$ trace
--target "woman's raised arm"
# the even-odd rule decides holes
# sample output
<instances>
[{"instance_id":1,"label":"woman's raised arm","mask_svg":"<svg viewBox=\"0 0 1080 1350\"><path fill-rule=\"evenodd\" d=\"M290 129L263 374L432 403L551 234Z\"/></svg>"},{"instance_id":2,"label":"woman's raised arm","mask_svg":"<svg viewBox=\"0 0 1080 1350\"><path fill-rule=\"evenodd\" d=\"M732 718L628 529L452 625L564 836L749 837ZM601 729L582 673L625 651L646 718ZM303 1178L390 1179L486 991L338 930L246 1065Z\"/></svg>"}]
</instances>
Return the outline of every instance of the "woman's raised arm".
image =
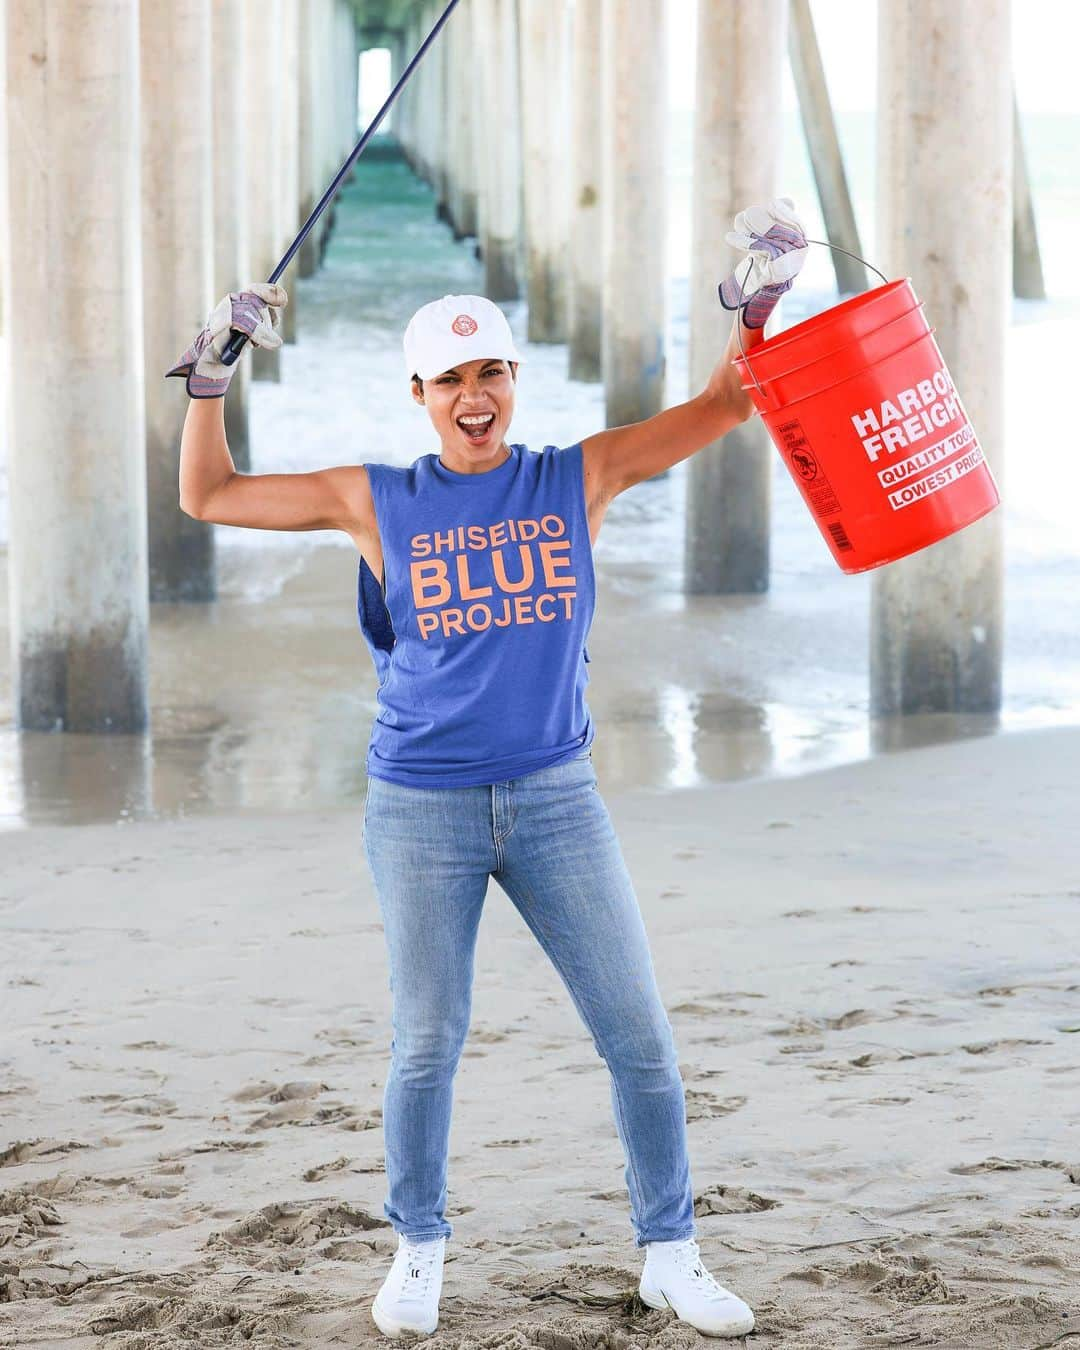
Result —
<instances>
[{"instance_id":1,"label":"woman's raised arm","mask_svg":"<svg viewBox=\"0 0 1080 1350\"><path fill-rule=\"evenodd\" d=\"M367 472L362 465L339 466L311 472L251 475L236 472L224 434L224 398L191 399L182 432L179 482L181 510L202 521L252 528L283 530L342 529L354 537L376 532L376 521Z\"/></svg>"}]
</instances>

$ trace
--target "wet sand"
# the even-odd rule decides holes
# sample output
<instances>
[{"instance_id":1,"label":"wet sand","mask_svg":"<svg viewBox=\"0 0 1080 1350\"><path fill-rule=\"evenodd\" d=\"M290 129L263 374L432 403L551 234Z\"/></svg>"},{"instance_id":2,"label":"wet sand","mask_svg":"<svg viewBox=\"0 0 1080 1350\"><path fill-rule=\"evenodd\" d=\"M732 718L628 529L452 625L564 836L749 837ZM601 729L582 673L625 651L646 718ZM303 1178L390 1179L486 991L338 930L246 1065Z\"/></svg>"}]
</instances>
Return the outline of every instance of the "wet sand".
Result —
<instances>
[{"instance_id":1,"label":"wet sand","mask_svg":"<svg viewBox=\"0 0 1080 1350\"><path fill-rule=\"evenodd\" d=\"M913 1345L1028 1350L1080 1334L1075 1288L1080 1267L1076 936L1080 731L1051 730L923 748L787 779L614 793L602 758L598 775L638 891L684 1074L698 1238L711 1270L755 1307L759 1324L748 1344L796 1349ZM381 1106L390 1042L390 998L379 915L363 856L358 810L227 813L118 826L46 826L5 836L0 926L5 953L0 1101L0 1346L364 1346L384 1344L367 1311L397 1244L385 1217ZM501 890L492 883L478 944L473 1022L456 1083L449 1186L450 1239L437 1347L691 1347L698 1333L635 1299L641 1255L634 1245L605 1068L552 967Z\"/></svg>"}]
</instances>

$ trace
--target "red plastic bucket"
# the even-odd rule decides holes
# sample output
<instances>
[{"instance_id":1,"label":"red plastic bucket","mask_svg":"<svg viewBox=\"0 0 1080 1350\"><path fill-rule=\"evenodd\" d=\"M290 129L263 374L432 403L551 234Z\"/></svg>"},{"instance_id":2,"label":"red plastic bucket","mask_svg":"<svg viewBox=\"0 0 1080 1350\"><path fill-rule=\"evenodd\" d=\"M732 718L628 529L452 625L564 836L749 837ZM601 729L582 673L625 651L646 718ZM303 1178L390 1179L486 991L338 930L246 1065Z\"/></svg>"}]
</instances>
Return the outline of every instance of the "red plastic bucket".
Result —
<instances>
[{"instance_id":1,"label":"red plastic bucket","mask_svg":"<svg viewBox=\"0 0 1080 1350\"><path fill-rule=\"evenodd\" d=\"M966 527L999 505L998 489L909 279L905 278L871 289L775 336L735 360L743 389L749 393L838 565L845 573L857 573L908 556Z\"/></svg>"}]
</instances>

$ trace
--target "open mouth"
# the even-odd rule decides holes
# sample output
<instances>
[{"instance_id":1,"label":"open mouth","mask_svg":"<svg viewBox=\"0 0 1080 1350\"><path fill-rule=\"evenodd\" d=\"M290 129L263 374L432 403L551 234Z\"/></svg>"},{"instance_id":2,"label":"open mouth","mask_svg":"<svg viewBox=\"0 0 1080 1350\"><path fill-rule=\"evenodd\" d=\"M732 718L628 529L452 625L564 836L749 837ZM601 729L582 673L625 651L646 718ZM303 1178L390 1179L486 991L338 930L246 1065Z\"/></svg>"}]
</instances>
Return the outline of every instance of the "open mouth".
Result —
<instances>
[{"instance_id":1,"label":"open mouth","mask_svg":"<svg viewBox=\"0 0 1080 1350\"><path fill-rule=\"evenodd\" d=\"M457 419L457 423L470 442L479 444L486 440L494 426L495 414L485 414L483 415L471 415Z\"/></svg>"}]
</instances>

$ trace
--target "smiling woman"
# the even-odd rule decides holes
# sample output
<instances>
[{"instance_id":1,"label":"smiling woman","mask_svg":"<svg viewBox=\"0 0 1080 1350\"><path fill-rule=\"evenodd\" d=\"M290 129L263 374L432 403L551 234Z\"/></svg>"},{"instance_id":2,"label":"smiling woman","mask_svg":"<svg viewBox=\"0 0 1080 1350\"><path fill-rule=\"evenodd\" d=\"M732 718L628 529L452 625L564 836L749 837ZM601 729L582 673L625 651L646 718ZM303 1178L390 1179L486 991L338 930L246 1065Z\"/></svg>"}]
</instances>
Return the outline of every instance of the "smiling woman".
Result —
<instances>
[{"instance_id":1,"label":"smiling woman","mask_svg":"<svg viewBox=\"0 0 1080 1350\"><path fill-rule=\"evenodd\" d=\"M405 330L404 355L413 398L428 414L440 446L404 468L376 462L292 475L237 475L225 441L220 400L192 400L181 450L181 486L186 510L204 520L277 529L342 528L359 546L357 615L376 672L378 709L368 747L363 840L387 939L395 1032L383 1106L387 1188L384 1210L409 1260L395 1265L372 1307L380 1329L437 1323L437 1291L395 1303L395 1271L415 1272L414 1285L441 1264L443 1245L453 1231L445 1212L452 1083L468 1029L478 926L490 878L494 877L540 942L575 1000L610 1071L637 1245L667 1255L662 1278L707 1281L696 1248L684 1094L672 1029L656 980L639 905L591 759L595 729L585 696L589 681L587 640L597 599L591 547L608 503L619 491L711 444L753 409L733 373L736 328L707 386L697 397L639 423L603 430L564 448L509 443L521 357L502 311L483 296L449 295L421 307ZM754 1319L743 1301L709 1284L708 1324L749 1330ZM742 327L742 345L751 348L762 334ZM251 320L263 313L252 297Z\"/></svg>"},{"instance_id":2,"label":"smiling woman","mask_svg":"<svg viewBox=\"0 0 1080 1350\"><path fill-rule=\"evenodd\" d=\"M493 303L480 296L448 296L422 307L408 324L404 340L406 366L412 377L414 399L426 408L442 443L442 463L459 473L483 472L508 458L504 436L513 414L515 380L521 359L505 316ZM462 444L487 453L473 455L462 449Z\"/></svg>"}]
</instances>

